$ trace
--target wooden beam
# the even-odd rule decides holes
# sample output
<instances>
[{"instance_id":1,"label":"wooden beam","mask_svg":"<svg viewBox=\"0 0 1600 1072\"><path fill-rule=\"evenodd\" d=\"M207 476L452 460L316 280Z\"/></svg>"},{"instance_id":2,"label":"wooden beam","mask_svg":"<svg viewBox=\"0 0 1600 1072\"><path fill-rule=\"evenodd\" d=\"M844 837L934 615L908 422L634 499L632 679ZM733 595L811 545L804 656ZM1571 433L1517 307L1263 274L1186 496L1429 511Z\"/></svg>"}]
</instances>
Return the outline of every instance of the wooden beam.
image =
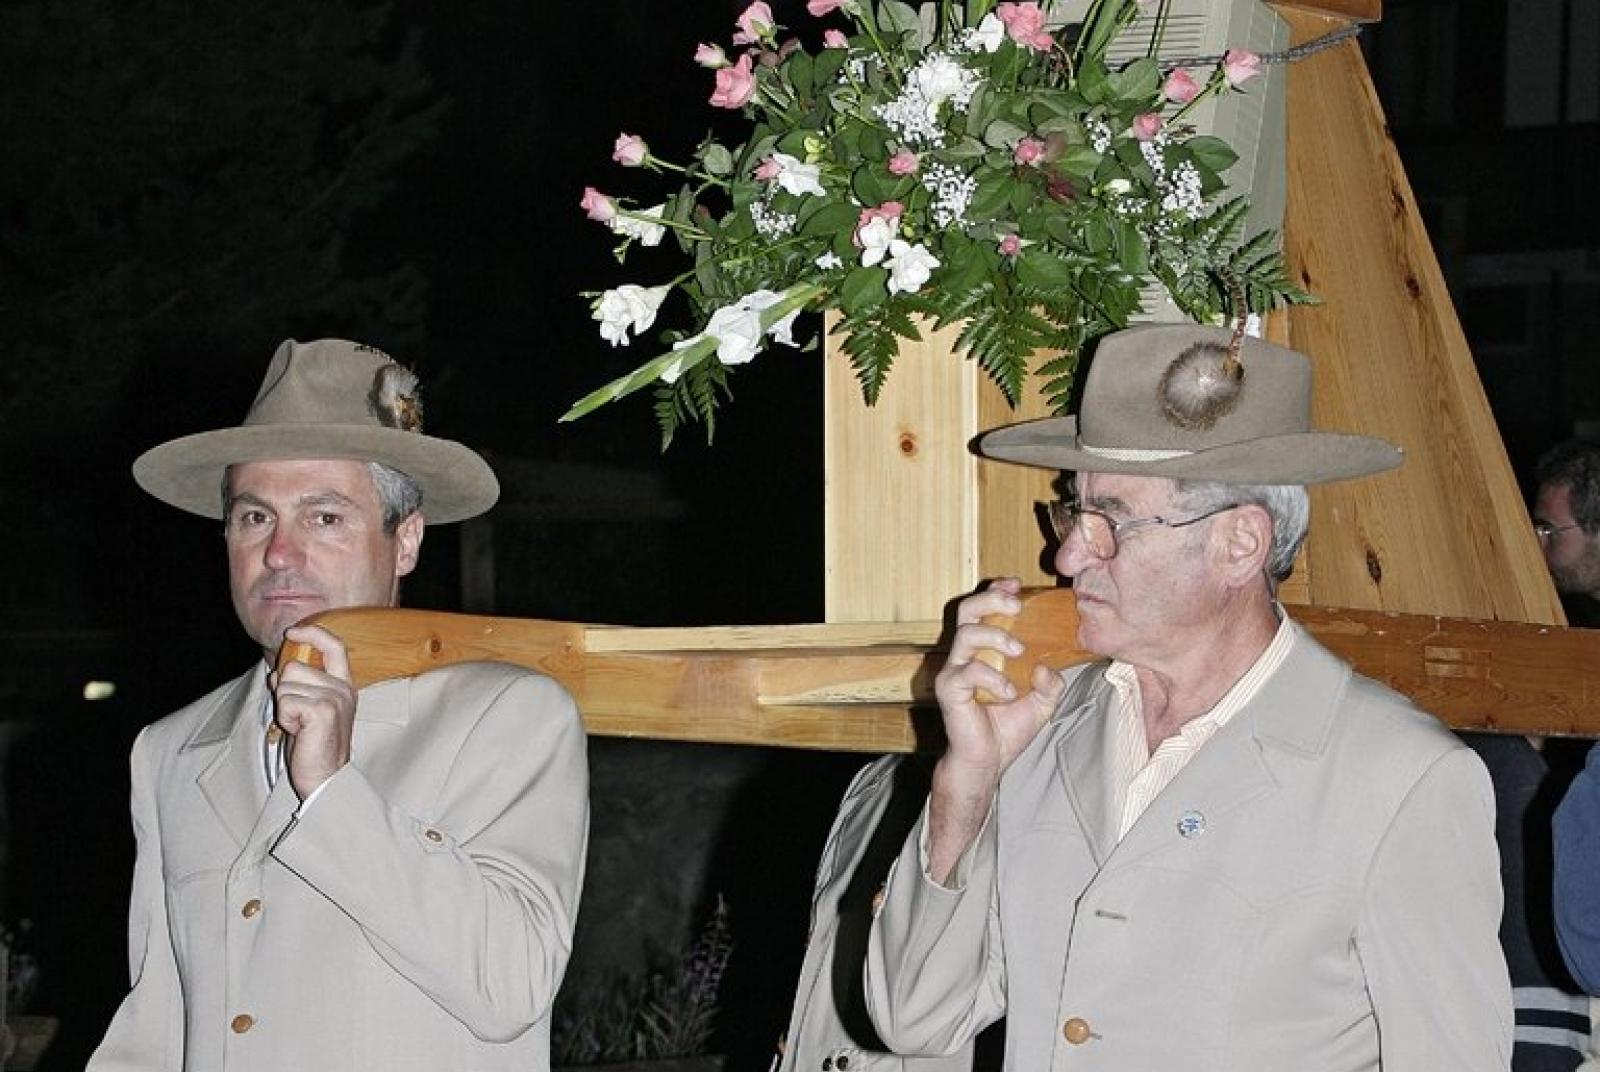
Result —
<instances>
[{"instance_id":1,"label":"wooden beam","mask_svg":"<svg viewBox=\"0 0 1600 1072\"><path fill-rule=\"evenodd\" d=\"M573 693L590 731L597 735L870 752L933 750L941 743L931 684L943 658L939 623L856 623L661 630L400 610L356 609L328 612L315 618L345 640L359 686L470 660L497 660L527 666L557 679ZM1362 672L1410 696L1455 729L1560 736L1600 736L1600 631L1379 612L1292 606L1290 613L1318 639ZM1035 661L1059 668L1092 658L1076 647L1076 609L1070 589L1031 590L1021 615L1006 623L1028 648L1027 655L1003 667L1016 681L1025 681ZM306 657L305 649L287 645L283 658Z\"/></svg>"}]
</instances>

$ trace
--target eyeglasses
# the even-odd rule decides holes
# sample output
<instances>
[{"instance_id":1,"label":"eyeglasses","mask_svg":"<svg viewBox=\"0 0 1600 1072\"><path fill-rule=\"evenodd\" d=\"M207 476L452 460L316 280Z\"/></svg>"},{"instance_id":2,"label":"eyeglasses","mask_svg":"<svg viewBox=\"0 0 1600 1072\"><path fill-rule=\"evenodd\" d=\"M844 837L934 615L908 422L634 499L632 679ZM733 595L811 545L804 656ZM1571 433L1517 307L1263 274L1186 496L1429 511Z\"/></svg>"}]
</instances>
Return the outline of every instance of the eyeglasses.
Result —
<instances>
[{"instance_id":1,"label":"eyeglasses","mask_svg":"<svg viewBox=\"0 0 1600 1072\"><path fill-rule=\"evenodd\" d=\"M1186 527L1243 505L1239 503L1224 505L1187 519L1173 520L1158 516L1118 520L1101 511L1084 508L1076 499L1051 501L1044 504L1051 527L1057 540L1063 545L1075 529L1089 553L1102 560L1109 560L1118 553L1120 539L1125 535L1150 526L1159 526L1173 529Z\"/></svg>"},{"instance_id":2,"label":"eyeglasses","mask_svg":"<svg viewBox=\"0 0 1600 1072\"><path fill-rule=\"evenodd\" d=\"M1548 521L1542 520L1536 520L1533 524L1533 530L1537 538L1541 540L1550 540L1560 533L1580 527L1579 523L1574 523L1558 526Z\"/></svg>"}]
</instances>

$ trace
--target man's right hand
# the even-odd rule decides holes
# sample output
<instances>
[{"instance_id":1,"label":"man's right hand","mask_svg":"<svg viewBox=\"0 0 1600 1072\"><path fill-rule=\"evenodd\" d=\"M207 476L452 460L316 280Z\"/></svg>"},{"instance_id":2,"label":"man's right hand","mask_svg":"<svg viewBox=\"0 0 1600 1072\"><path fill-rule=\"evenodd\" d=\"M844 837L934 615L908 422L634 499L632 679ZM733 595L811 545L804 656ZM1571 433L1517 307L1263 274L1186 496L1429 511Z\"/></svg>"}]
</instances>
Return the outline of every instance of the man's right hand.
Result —
<instances>
[{"instance_id":1,"label":"man's right hand","mask_svg":"<svg viewBox=\"0 0 1600 1072\"><path fill-rule=\"evenodd\" d=\"M1003 578L958 604L957 628L947 659L934 683L949 747L935 769L929 812L928 876L946 886L957 864L976 839L990 810L1001 775L1046 724L1066 685L1059 675L1040 664L1034 669L1030 691L1020 697L1002 672L978 659L978 653L989 649L1009 658L1022 655L1023 645L1005 630L981 622L987 615L1017 615L1021 609L1019 579ZM996 698L996 703L979 703L979 689Z\"/></svg>"}]
</instances>

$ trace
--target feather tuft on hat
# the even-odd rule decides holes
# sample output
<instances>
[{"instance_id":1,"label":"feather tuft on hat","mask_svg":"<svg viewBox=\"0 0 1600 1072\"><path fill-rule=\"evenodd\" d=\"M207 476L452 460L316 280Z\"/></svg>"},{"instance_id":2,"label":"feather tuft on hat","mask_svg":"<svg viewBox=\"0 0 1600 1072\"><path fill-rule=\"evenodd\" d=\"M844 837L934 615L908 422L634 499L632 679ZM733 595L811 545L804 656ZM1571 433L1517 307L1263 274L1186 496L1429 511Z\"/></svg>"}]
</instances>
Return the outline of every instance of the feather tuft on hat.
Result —
<instances>
[{"instance_id":1,"label":"feather tuft on hat","mask_svg":"<svg viewBox=\"0 0 1600 1072\"><path fill-rule=\"evenodd\" d=\"M391 362L380 367L376 373L370 399L374 414L380 423L387 427L409 432L422 432L423 414L419 380L415 373L397 363Z\"/></svg>"}]
</instances>

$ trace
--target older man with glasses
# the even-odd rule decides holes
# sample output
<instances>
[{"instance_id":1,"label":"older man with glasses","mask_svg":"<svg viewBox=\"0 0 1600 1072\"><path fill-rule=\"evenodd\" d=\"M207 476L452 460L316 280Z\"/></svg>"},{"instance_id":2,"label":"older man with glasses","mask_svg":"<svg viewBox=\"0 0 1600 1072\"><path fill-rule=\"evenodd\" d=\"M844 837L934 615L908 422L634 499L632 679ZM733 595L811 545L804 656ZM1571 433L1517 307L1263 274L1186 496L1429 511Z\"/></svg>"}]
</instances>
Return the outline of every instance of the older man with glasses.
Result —
<instances>
[{"instance_id":1,"label":"older man with glasses","mask_svg":"<svg viewBox=\"0 0 1600 1072\"><path fill-rule=\"evenodd\" d=\"M1019 641L984 618L1020 611L1017 581L1003 578L960 604L952 647L936 688L948 740L925 809L892 874L872 934L867 973L868 1006L884 1040L895 1050L939 1052L1006 1016L1006 1067L1014 1072L1090 1069L1118 1072L1386 1072L1506 1070L1513 1024L1506 968L1496 937L1501 908L1492 791L1480 761L1437 721L1339 661L1285 616L1274 595L1307 531L1307 485L1379 472L1400 464L1400 451L1379 440L1310 429L1310 363L1299 353L1218 329L1153 325L1117 333L1102 343L1087 377L1081 416L1029 422L990 432L978 446L990 458L1075 472L1074 495L1049 510L1060 540L1054 563L1077 593L1080 645L1106 660L1057 674L1040 667L1021 695L980 653L1024 657Z\"/></svg>"}]
</instances>

